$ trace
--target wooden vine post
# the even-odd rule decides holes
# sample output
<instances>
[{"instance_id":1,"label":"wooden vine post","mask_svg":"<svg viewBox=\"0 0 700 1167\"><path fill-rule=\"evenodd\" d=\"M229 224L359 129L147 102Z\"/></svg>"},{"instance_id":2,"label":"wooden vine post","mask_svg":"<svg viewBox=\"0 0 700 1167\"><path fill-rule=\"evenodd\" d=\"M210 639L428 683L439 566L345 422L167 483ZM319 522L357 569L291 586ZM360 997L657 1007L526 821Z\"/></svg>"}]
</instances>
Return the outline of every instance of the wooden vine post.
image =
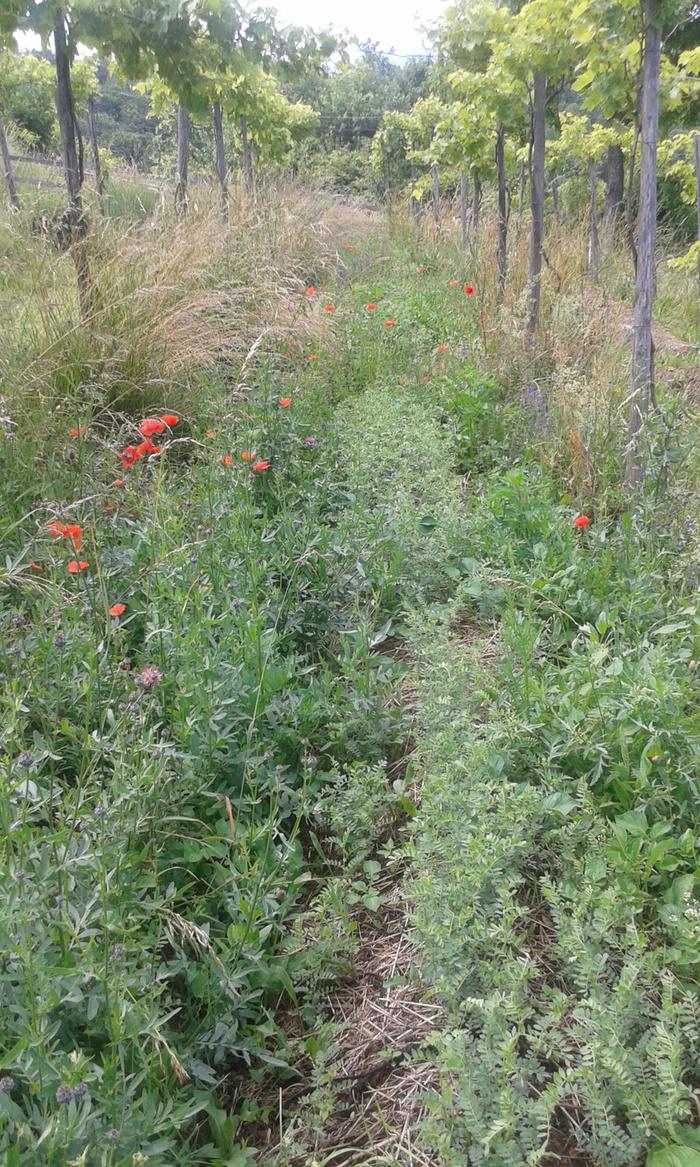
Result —
<instances>
[{"instance_id":1,"label":"wooden vine post","mask_svg":"<svg viewBox=\"0 0 700 1167\"><path fill-rule=\"evenodd\" d=\"M76 142L76 122L71 78L70 59L67 41L64 11L59 8L55 14L53 27L56 77L56 108L61 140L64 172L68 198L67 218L71 239L71 250L76 269L81 318L84 322L89 318L92 308L92 288L87 246L87 225L84 214L81 191L81 173Z\"/></svg>"},{"instance_id":2,"label":"wooden vine post","mask_svg":"<svg viewBox=\"0 0 700 1167\"><path fill-rule=\"evenodd\" d=\"M532 217L529 258L528 287L528 310L526 332L530 344L534 344L539 318L541 293L542 253L544 222L545 178L545 118L547 81L543 71L536 69L533 80L532 147L531 180L531 213Z\"/></svg>"},{"instance_id":3,"label":"wooden vine post","mask_svg":"<svg viewBox=\"0 0 700 1167\"><path fill-rule=\"evenodd\" d=\"M436 234L439 238L441 231L440 198L439 181L439 174L437 164L431 165L433 209Z\"/></svg>"},{"instance_id":4,"label":"wooden vine post","mask_svg":"<svg viewBox=\"0 0 700 1167\"><path fill-rule=\"evenodd\" d=\"M507 214L507 195L505 161L505 137L503 124L499 122L497 128L495 149L496 161L498 196L498 224L497 257L498 281L499 293L502 294L505 286L506 270Z\"/></svg>"},{"instance_id":5,"label":"wooden vine post","mask_svg":"<svg viewBox=\"0 0 700 1167\"><path fill-rule=\"evenodd\" d=\"M187 191L188 177L189 146L190 130L190 121L189 112L181 105L177 106L177 148L176 171L175 206L176 213L180 216L186 214L188 203L188 195Z\"/></svg>"},{"instance_id":6,"label":"wooden vine post","mask_svg":"<svg viewBox=\"0 0 700 1167\"><path fill-rule=\"evenodd\" d=\"M245 183L248 189L252 191L253 185L253 167L252 156L248 134L247 121L245 114L241 114L239 120L242 151L242 166Z\"/></svg>"},{"instance_id":7,"label":"wooden vine post","mask_svg":"<svg viewBox=\"0 0 700 1167\"><path fill-rule=\"evenodd\" d=\"M410 201L412 217L416 223L419 221L421 213L420 203L413 193L414 192L417 179L417 172L415 164L412 163L410 172L411 176L411 196Z\"/></svg>"},{"instance_id":8,"label":"wooden vine post","mask_svg":"<svg viewBox=\"0 0 700 1167\"><path fill-rule=\"evenodd\" d=\"M0 154L2 158L3 168L11 207L15 210L19 209L19 199L16 187L9 148L3 123L0 121Z\"/></svg>"},{"instance_id":9,"label":"wooden vine post","mask_svg":"<svg viewBox=\"0 0 700 1167\"><path fill-rule=\"evenodd\" d=\"M229 211L229 202L223 128L223 119L221 106L220 102L214 102L212 106L213 125L215 146L215 167L220 190L222 216L224 223L228 223Z\"/></svg>"},{"instance_id":10,"label":"wooden vine post","mask_svg":"<svg viewBox=\"0 0 700 1167\"><path fill-rule=\"evenodd\" d=\"M632 340L632 358L628 404L628 427L624 482L628 491L637 490L644 478L645 468L639 447L641 430L648 415L654 392L654 349L652 331L652 312L654 295L657 218L657 158L661 38L658 0L644 0L644 54L642 72L642 104L639 208L636 250L637 255Z\"/></svg>"},{"instance_id":11,"label":"wooden vine post","mask_svg":"<svg viewBox=\"0 0 700 1167\"><path fill-rule=\"evenodd\" d=\"M87 100L87 114L86 119L92 154L95 173L96 191L101 204L103 202L104 194L104 182L102 173L96 122L96 104L94 96L90 95Z\"/></svg>"},{"instance_id":12,"label":"wooden vine post","mask_svg":"<svg viewBox=\"0 0 700 1167\"><path fill-rule=\"evenodd\" d=\"M588 158L588 173L590 189L589 230L588 263L589 269L594 279L597 277L599 260L599 245L597 201L597 168L594 158Z\"/></svg>"}]
</instances>

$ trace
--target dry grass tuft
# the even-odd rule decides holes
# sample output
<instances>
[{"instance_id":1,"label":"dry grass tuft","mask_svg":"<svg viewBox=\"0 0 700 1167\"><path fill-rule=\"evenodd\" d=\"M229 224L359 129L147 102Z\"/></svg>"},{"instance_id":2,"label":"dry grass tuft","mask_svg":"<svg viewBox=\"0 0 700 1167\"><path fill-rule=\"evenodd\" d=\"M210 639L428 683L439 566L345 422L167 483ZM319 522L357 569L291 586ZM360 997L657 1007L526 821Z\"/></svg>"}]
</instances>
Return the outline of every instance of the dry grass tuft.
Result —
<instances>
[{"instance_id":1,"label":"dry grass tuft","mask_svg":"<svg viewBox=\"0 0 700 1167\"><path fill-rule=\"evenodd\" d=\"M257 355L263 337L268 350L291 338L302 345L326 323L305 305L304 290L308 283L322 285L337 267L337 236L367 227L366 215L291 182L262 192L252 201L239 188L232 191L229 224L224 227L213 192L200 192L184 222L162 213L130 229L107 220L92 226L90 245L96 306L86 326L79 324L71 261L44 239L27 238L21 285L16 296L14 341L0 359L0 377L11 414L29 422L39 413L88 404L95 415L105 410L132 414L167 406L187 414L201 395L201 378L216 369L229 386L240 384L242 370Z\"/></svg>"}]
</instances>

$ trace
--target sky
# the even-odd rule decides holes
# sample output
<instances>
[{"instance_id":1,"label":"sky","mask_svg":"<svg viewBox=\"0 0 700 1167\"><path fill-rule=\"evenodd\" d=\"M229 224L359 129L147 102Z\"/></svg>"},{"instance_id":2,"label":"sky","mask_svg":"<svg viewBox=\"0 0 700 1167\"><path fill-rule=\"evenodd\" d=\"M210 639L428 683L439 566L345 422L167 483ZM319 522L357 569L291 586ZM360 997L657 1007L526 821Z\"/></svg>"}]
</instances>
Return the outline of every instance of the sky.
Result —
<instances>
[{"instance_id":1,"label":"sky","mask_svg":"<svg viewBox=\"0 0 700 1167\"><path fill-rule=\"evenodd\" d=\"M420 55L426 50L418 25L432 23L443 11L447 0L264 0L264 6L274 8L280 13L280 23L307 25L318 30L332 26L338 31L347 30L361 41L371 40L379 42L380 48L386 52L393 49L398 59L412 55ZM19 34L17 40L22 50L39 47L38 38Z\"/></svg>"},{"instance_id":2,"label":"sky","mask_svg":"<svg viewBox=\"0 0 700 1167\"><path fill-rule=\"evenodd\" d=\"M387 51L392 48L401 56L425 53L425 46L416 26L431 22L440 15L445 5L445 0L268 0L268 6L276 8L283 24L288 23L307 25L319 29L331 25L339 31L346 28L360 39L378 41L381 49Z\"/></svg>"}]
</instances>

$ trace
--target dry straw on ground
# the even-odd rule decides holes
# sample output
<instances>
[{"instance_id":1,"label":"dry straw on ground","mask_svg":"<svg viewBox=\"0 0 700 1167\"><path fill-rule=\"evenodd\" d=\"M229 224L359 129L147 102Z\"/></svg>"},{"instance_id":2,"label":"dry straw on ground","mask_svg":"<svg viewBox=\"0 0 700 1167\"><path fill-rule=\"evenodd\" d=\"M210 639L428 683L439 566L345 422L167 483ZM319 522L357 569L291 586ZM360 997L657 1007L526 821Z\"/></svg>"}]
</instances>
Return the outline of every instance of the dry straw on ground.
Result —
<instances>
[{"instance_id":1,"label":"dry straw on ground","mask_svg":"<svg viewBox=\"0 0 700 1167\"><path fill-rule=\"evenodd\" d=\"M434 1160L416 1143L427 1096L438 1087L437 1069L421 1047L442 1022L441 1006L426 999L417 978L417 954L411 942L405 906L397 877L389 874L378 887L384 901L380 910L371 914L361 909L357 914L358 945L354 958L354 974L326 998L324 1014L337 1029L332 1076L327 1092L333 1103L318 1132L308 1084L294 1084L279 1093L280 1124L257 1137L257 1160L262 1164L283 1164L287 1167L338 1165L358 1167L388 1167L400 1164L428 1167Z\"/></svg>"}]
</instances>

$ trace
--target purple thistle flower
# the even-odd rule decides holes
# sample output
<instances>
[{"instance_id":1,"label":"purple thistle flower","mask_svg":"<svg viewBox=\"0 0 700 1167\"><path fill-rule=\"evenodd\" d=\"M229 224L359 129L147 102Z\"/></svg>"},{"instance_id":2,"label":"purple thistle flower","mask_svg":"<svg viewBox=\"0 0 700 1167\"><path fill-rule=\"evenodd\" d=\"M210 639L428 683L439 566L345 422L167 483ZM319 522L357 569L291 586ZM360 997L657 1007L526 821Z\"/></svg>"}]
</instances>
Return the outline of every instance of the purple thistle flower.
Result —
<instances>
[{"instance_id":1,"label":"purple thistle flower","mask_svg":"<svg viewBox=\"0 0 700 1167\"><path fill-rule=\"evenodd\" d=\"M161 681L162 675L160 669L153 665L147 665L139 672L134 679L136 685L145 690L150 690L155 685Z\"/></svg>"}]
</instances>

